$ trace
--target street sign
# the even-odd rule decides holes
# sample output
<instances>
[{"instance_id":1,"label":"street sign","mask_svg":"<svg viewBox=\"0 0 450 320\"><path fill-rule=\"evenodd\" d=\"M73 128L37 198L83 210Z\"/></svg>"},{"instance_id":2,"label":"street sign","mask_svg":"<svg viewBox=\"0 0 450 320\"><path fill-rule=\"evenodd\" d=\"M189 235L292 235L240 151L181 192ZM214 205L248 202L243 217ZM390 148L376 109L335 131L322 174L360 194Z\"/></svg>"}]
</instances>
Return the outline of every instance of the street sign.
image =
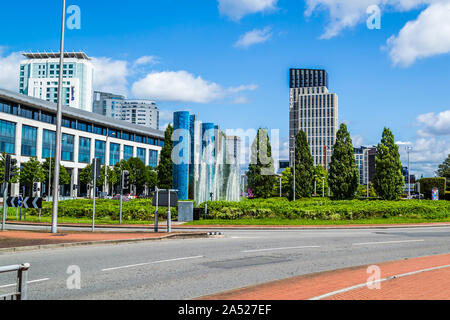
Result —
<instances>
[{"instance_id":1,"label":"street sign","mask_svg":"<svg viewBox=\"0 0 450 320\"><path fill-rule=\"evenodd\" d=\"M23 206L24 208L35 209L42 209L42 204L43 200L42 198L34 197L27 197L23 199L20 197L9 197L6 202L7 206L10 207L15 208L19 208Z\"/></svg>"},{"instance_id":2,"label":"street sign","mask_svg":"<svg viewBox=\"0 0 450 320\"><path fill-rule=\"evenodd\" d=\"M159 191L158 194L158 206L164 207L168 207L169 206L168 199L168 191ZM170 196L170 207L177 207L178 205L178 193L174 191L171 191ZM153 197L153 201L152 205L155 206L157 205L156 200L156 192L155 192Z\"/></svg>"}]
</instances>

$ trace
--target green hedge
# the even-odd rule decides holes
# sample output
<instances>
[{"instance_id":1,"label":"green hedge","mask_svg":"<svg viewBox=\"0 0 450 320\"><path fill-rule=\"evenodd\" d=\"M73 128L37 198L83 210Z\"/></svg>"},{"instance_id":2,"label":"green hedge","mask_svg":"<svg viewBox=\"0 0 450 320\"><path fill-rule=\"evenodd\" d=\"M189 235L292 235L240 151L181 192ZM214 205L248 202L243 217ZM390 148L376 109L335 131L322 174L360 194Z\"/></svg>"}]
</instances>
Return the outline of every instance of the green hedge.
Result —
<instances>
[{"instance_id":1,"label":"green hedge","mask_svg":"<svg viewBox=\"0 0 450 320\"><path fill-rule=\"evenodd\" d=\"M156 208L152 206L152 200L144 199L146 200L132 200L128 202L123 202L123 221L150 221L154 220ZM58 215L61 217L86 218L92 218L93 206L93 200L70 200L68 201L61 201L59 204ZM103 219L119 220L120 210L120 200L96 200L96 218ZM42 212L42 216L51 216L52 212L52 203L44 202ZM167 218L167 208L159 208L159 216L162 220ZM178 216L177 212L177 208L171 208L172 219L176 220ZM38 210L28 210L31 215L38 215Z\"/></svg>"},{"instance_id":2,"label":"green hedge","mask_svg":"<svg viewBox=\"0 0 450 320\"><path fill-rule=\"evenodd\" d=\"M426 199L431 199L432 195L432 191L434 187L439 189L439 195L440 199L444 199L445 198L446 186L446 178L424 178L420 180L419 179L420 187L420 192L424 195Z\"/></svg>"},{"instance_id":3,"label":"green hedge","mask_svg":"<svg viewBox=\"0 0 450 320\"><path fill-rule=\"evenodd\" d=\"M255 200L244 200L240 202L208 202L208 219L216 219L235 220L244 218L255 219L273 218L286 219L336 220L352 220L381 218L400 217L434 219L450 217L450 203L445 201L410 200L408 201L365 201L358 200L348 201L337 201L312 199L290 202L288 200L277 198L279 199Z\"/></svg>"}]
</instances>

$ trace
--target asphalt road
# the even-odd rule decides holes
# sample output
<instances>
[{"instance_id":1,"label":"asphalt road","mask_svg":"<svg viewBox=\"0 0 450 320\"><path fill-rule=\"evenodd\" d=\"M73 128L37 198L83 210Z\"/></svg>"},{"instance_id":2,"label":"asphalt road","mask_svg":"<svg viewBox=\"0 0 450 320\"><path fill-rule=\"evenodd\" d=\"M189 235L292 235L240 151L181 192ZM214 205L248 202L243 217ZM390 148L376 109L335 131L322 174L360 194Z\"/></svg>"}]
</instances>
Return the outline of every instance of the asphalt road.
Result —
<instances>
[{"instance_id":1,"label":"asphalt road","mask_svg":"<svg viewBox=\"0 0 450 320\"><path fill-rule=\"evenodd\" d=\"M32 266L29 275L29 299L93 299L97 300L112 299L156 299L181 300L194 298L238 288L301 275L349 267L430 255L450 253L450 227L422 227L416 228L384 229L306 230L277 230L267 231L223 230L225 238L175 240L106 246L85 247L39 251L0 255L0 266L29 262ZM78 266L81 274L81 289L67 289L67 279L72 280L67 272L70 266ZM14 275L0 275L0 294L10 291L15 280Z\"/></svg>"}]
</instances>

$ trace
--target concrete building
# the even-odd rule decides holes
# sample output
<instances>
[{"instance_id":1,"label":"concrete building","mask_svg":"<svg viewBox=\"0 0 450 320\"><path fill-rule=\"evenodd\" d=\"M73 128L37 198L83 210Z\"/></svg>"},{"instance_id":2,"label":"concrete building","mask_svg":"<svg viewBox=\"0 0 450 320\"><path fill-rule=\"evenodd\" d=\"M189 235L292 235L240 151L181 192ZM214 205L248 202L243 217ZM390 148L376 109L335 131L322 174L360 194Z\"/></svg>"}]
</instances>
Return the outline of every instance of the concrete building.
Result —
<instances>
[{"instance_id":1,"label":"concrete building","mask_svg":"<svg viewBox=\"0 0 450 320\"><path fill-rule=\"evenodd\" d=\"M303 69L290 69L290 148L292 152L295 144L295 137L301 129L307 134L308 141L315 166L320 164L328 169L336 139L336 135L338 128L338 98L337 94L328 92L328 75L325 70ZM292 167L294 161L292 153L290 155L290 162Z\"/></svg>"},{"instance_id":2,"label":"concrete building","mask_svg":"<svg viewBox=\"0 0 450 320\"><path fill-rule=\"evenodd\" d=\"M157 107L156 102L148 100L125 100L122 105L121 120L159 130L159 111Z\"/></svg>"},{"instance_id":3,"label":"concrete building","mask_svg":"<svg viewBox=\"0 0 450 320\"><path fill-rule=\"evenodd\" d=\"M80 183L79 173L95 158L100 158L102 163L113 166L123 159L127 160L132 157L138 157L147 165L157 167L161 150L164 144L164 132L113 119L71 107L63 107L62 136L62 160L61 165L66 168L71 177L70 184L63 186L61 194L65 196L85 196L87 187ZM29 161L30 157L36 157L40 162L55 155L56 112L58 107L54 103L0 89L0 152L10 153L18 161L18 165ZM19 184L12 185L12 195L17 195L19 191ZM42 185L42 194L48 193L47 186ZM78 189L74 191L74 186L78 186ZM98 186L102 190L103 186Z\"/></svg>"},{"instance_id":4,"label":"concrete building","mask_svg":"<svg viewBox=\"0 0 450 320\"><path fill-rule=\"evenodd\" d=\"M22 55L28 59L21 62L20 67L19 93L51 102L58 103L59 58L59 53L26 53ZM63 77L63 89L64 87L63 105L86 111L92 111L94 68L89 58L84 52L68 52L64 54Z\"/></svg>"},{"instance_id":5,"label":"concrete building","mask_svg":"<svg viewBox=\"0 0 450 320\"><path fill-rule=\"evenodd\" d=\"M93 111L98 114L112 118L129 122L130 123L145 126L157 130L159 129L159 111L156 102L148 100L133 100L127 99L123 96L104 92L94 91L94 104Z\"/></svg>"},{"instance_id":6,"label":"concrete building","mask_svg":"<svg viewBox=\"0 0 450 320\"><path fill-rule=\"evenodd\" d=\"M125 100L125 97L121 95L117 95L113 94L96 91L94 93L94 97L93 112L110 118L118 119L122 119L122 106Z\"/></svg>"},{"instance_id":7,"label":"concrete building","mask_svg":"<svg viewBox=\"0 0 450 320\"><path fill-rule=\"evenodd\" d=\"M363 146L356 148L354 148L354 152L359 174L359 185L367 185L367 179L369 179L369 182L373 182L373 178L375 173L375 164L377 149L375 146L367 147L369 146Z\"/></svg>"}]
</instances>

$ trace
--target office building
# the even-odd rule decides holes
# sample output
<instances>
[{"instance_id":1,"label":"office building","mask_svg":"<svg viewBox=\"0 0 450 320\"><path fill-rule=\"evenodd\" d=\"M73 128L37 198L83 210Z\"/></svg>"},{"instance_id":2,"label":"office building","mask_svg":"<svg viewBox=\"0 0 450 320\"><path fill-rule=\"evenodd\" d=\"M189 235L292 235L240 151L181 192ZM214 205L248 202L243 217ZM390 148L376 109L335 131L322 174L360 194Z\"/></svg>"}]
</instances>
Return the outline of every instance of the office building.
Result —
<instances>
[{"instance_id":1,"label":"office building","mask_svg":"<svg viewBox=\"0 0 450 320\"><path fill-rule=\"evenodd\" d=\"M307 135L308 141L315 166L320 164L328 169L336 139L336 135L338 128L338 98L337 94L329 92L328 87L328 75L325 70L303 69L290 69L290 161L292 167L294 162L293 152L295 144L295 138L300 130L304 131Z\"/></svg>"},{"instance_id":2,"label":"office building","mask_svg":"<svg viewBox=\"0 0 450 320\"><path fill-rule=\"evenodd\" d=\"M122 120L122 106L125 100L125 96L96 91L94 93L94 97L93 112L107 117Z\"/></svg>"},{"instance_id":3,"label":"office building","mask_svg":"<svg viewBox=\"0 0 450 320\"><path fill-rule=\"evenodd\" d=\"M158 130L159 128L159 111L157 107L156 102L148 100L125 100L122 105L121 119L128 122L144 126Z\"/></svg>"},{"instance_id":4,"label":"office building","mask_svg":"<svg viewBox=\"0 0 450 320\"><path fill-rule=\"evenodd\" d=\"M51 102L58 103L58 88L60 55L57 53L26 53L22 55L28 59L21 62L20 67L19 93ZM69 52L64 54L63 77L63 95L62 104L66 106L86 111L92 111L94 69L89 57L84 52Z\"/></svg>"},{"instance_id":5,"label":"office building","mask_svg":"<svg viewBox=\"0 0 450 320\"><path fill-rule=\"evenodd\" d=\"M94 105L93 109L95 113L103 115L112 118L129 122L130 123L145 126L157 130L159 129L159 111L156 102L148 100L133 100L127 99L123 96L104 92L94 91Z\"/></svg>"},{"instance_id":6,"label":"office building","mask_svg":"<svg viewBox=\"0 0 450 320\"><path fill-rule=\"evenodd\" d=\"M82 196L86 195L87 186L80 182L80 172L95 158L100 158L102 165L114 166L121 160L127 160L133 157L139 158L147 165L154 167L158 165L161 150L164 145L164 132L114 119L109 118L93 113L70 107L63 107L62 130L62 142L61 165L66 168L71 178L70 183L62 188L61 195L66 196ZM55 141L57 104L0 89L0 152L5 152L12 155L18 162L18 166L30 160L31 157L36 157L41 162L48 158L53 158L55 154ZM12 195L19 195L19 184L14 184L11 189ZM42 194L49 192L47 186L42 185ZM103 186L99 186L99 190L103 190Z\"/></svg>"},{"instance_id":7,"label":"office building","mask_svg":"<svg viewBox=\"0 0 450 320\"><path fill-rule=\"evenodd\" d=\"M359 174L359 185L367 185L367 178L372 184L375 171L375 165L377 150L375 146L370 147L364 146L360 146L362 147L354 148L354 152L357 166Z\"/></svg>"}]
</instances>

